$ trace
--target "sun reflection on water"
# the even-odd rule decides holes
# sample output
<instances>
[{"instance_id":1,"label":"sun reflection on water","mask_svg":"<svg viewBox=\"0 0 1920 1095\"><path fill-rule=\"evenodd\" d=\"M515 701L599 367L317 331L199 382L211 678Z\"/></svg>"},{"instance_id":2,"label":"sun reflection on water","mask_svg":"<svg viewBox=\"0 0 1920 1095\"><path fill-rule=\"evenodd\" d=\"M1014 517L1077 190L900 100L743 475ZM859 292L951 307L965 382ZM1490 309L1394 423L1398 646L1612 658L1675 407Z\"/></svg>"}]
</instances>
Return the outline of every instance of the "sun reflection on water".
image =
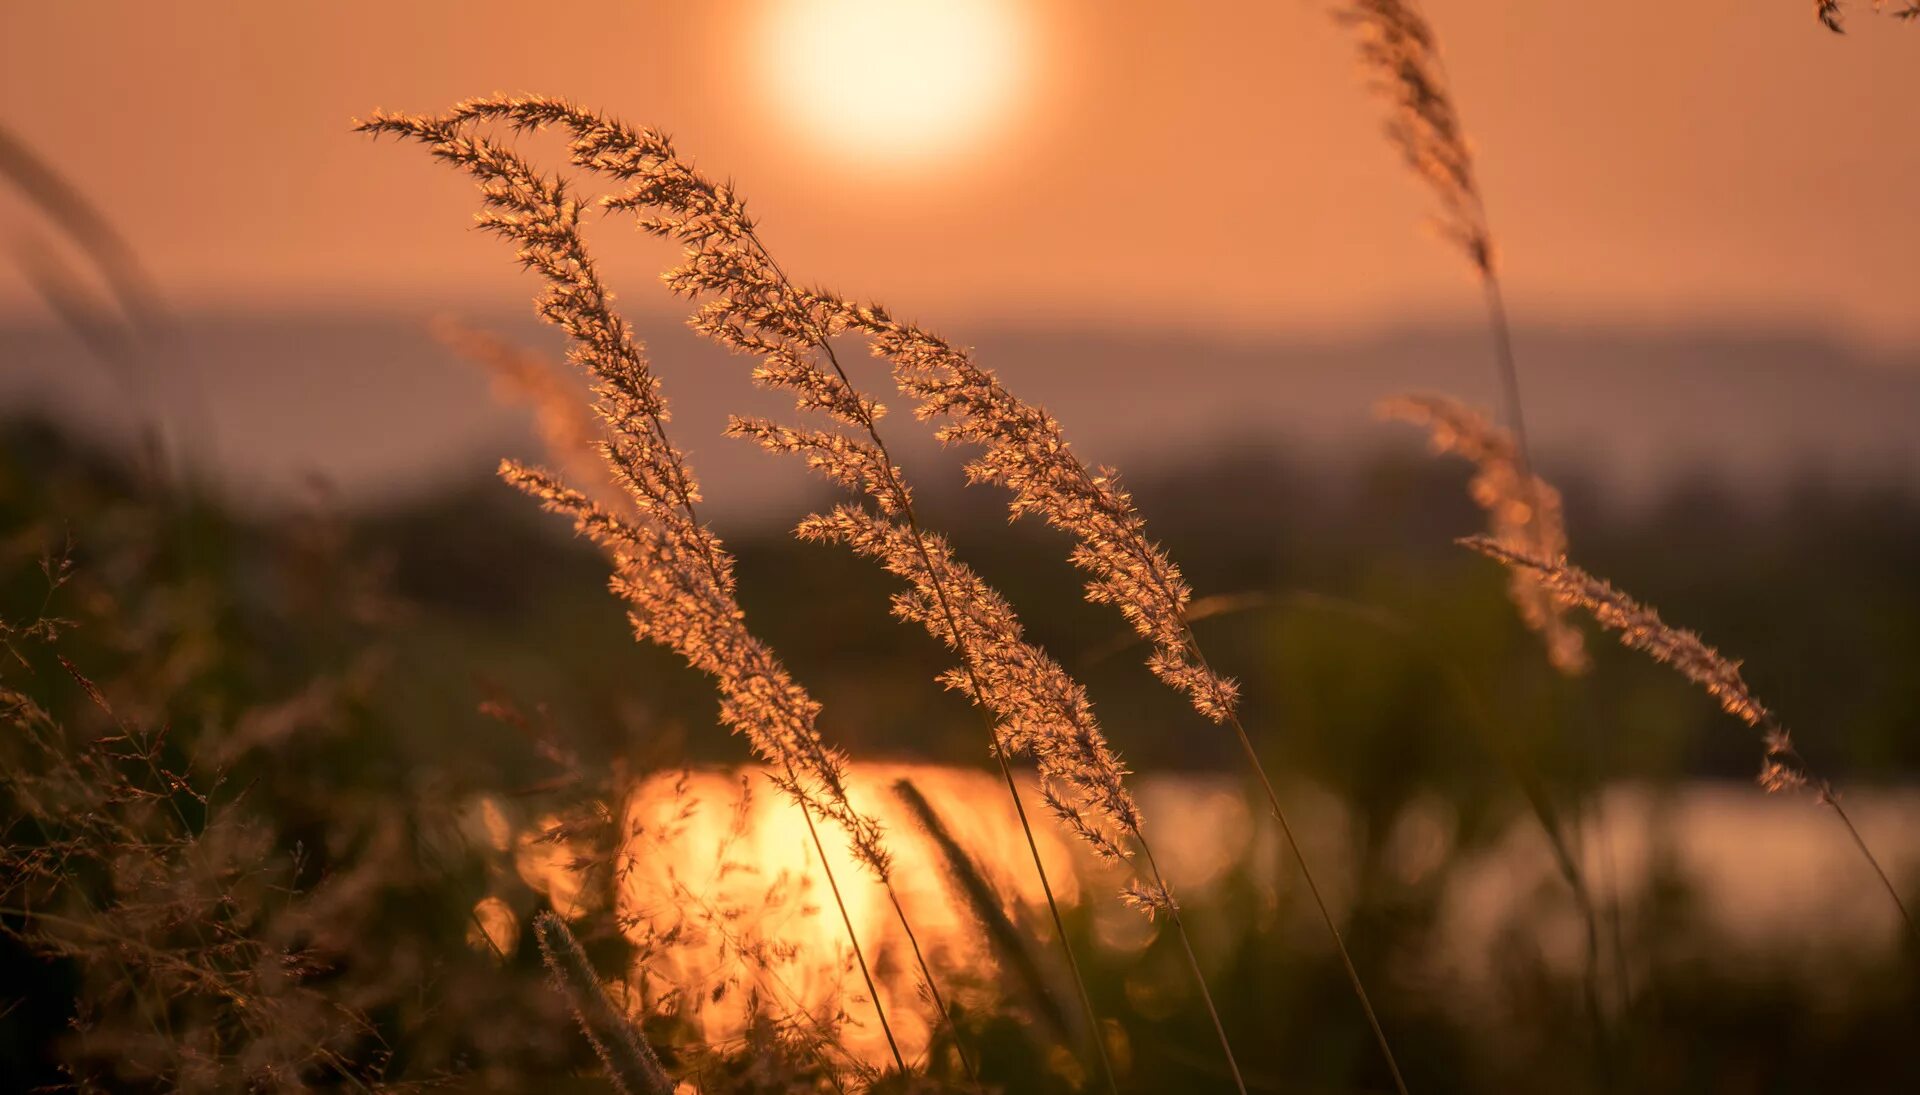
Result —
<instances>
[{"instance_id":1,"label":"sun reflection on water","mask_svg":"<svg viewBox=\"0 0 1920 1095\"><path fill-rule=\"evenodd\" d=\"M755 769L660 773L627 792L613 911L638 954L619 994L637 1010L675 1013L709 1046L738 1045L756 1013L830 1034L820 1040L870 1065L891 1060L814 848L798 810ZM883 823L896 864L896 892L949 1001L976 1006L1013 998L1071 1045L1082 1032L1024 837L997 773L941 767L863 763L853 768L849 798ZM1847 871L1818 812L1738 786L1694 784L1659 793L1636 785L1612 788L1594 814L1606 819L1606 839L1582 842L1583 870L1610 899L1632 904L1644 895L1655 859L1680 867L1705 898L1701 907L1730 937L1759 948L1784 935L1803 948L1895 939L1897 930L1868 880ZM1572 969L1581 961L1574 908L1558 894L1557 869L1533 821L1517 812L1502 831L1465 848L1455 808L1437 797L1415 797L1383 833L1375 885L1440 886L1434 950L1420 961L1472 997L1514 924L1522 924L1545 960ZM1257 903L1259 923L1229 930L1281 933L1304 953L1324 946L1288 853L1232 776L1141 778L1136 788L1172 887L1203 925L1227 880ZM1134 963L1160 929L1116 900L1125 869L1096 861L1036 813L1035 841L1057 898L1071 916L1084 901L1100 962L1130 965L1120 985L1131 1010L1147 1018L1181 1005L1148 964ZM847 852L837 830L822 823L821 837L895 1035L910 1061L926 1053L934 1020L920 993L917 965L884 891ZM1338 798L1303 783L1287 788L1288 805L1336 918L1345 919L1358 881L1352 859L1366 836ZM582 875L580 848L544 836L558 819L527 814L509 842L517 875L565 915L602 915L599 882ZM1849 803L1899 871L1920 865L1920 793L1893 791ZM517 911L490 897L474 908L473 943L510 951ZM489 801L473 812L474 837L495 846L509 843L502 807ZM944 850L899 789L902 781L918 791L954 853ZM1798 875L1821 878L1818 887L1782 883ZM1232 940L1212 939L1223 956Z\"/></svg>"},{"instance_id":2,"label":"sun reflection on water","mask_svg":"<svg viewBox=\"0 0 1920 1095\"><path fill-rule=\"evenodd\" d=\"M653 999L677 993L677 1005L710 1045L741 1038L756 1002L825 1022L845 1011L841 1042L853 1055L874 1063L888 1057L884 1036L875 1022L819 860L796 806L763 782L724 772L658 775L637 786L626 804L631 840L616 901L642 956L635 975ZM1043 899L1003 787L984 774L944 768L867 764L858 768L849 786L850 799L885 824L896 861L894 888L932 966L986 982L997 961L978 925L946 879L953 866L892 789L903 779L917 788L990 886L1020 918ZM880 1000L905 1053L925 1052L932 1018L920 1002L916 965L884 891L847 851L834 831L823 826L821 834L853 928L871 964ZM1081 886L1073 852L1051 831L1034 833L1059 901L1078 902Z\"/></svg>"}]
</instances>

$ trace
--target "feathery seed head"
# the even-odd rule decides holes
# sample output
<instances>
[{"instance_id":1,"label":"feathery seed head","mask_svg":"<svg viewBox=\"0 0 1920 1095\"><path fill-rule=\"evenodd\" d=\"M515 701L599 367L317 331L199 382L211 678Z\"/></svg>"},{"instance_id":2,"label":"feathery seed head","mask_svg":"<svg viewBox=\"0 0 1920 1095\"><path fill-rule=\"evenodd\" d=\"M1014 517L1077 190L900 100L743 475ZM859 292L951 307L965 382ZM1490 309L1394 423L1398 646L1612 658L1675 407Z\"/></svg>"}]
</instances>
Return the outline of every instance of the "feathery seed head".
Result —
<instances>
[{"instance_id":1,"label":"feathery seed head","mask_svg":"<svg viewBox=\"0 0 1920 1095\"><path fill-rule=\"evenodd\" d=\"M1441 396L1411 395L1385 400L1375 408L1379 416L1427 427L1434 451L1462 456L1477 467L1468 489L1475 502L1487 513L1491 538L1541 558L1564 558L1567 546L1560 492L1540 477L1526 472L1513 436L1460 402ZM1524 622L1543 637L1550 663L1569 676L1582 674L1590 667L1581 633L1566 621L1564 610L1531 571L1517 567L1510 572L1509 592Z\"/></svg>"},{"instance_id":2,"label":"feathery seed head","mask_svg":"<svg viewBox=\"0 0 1920 1095\"><path fill-rule=\"evenodd\" d=\"M1740 663L1721 654L1692 631L1671 627L1652 609L1560 557L1541 557L1483 535L1460 539L1459 543L1511 567L1533 573L1559 605L1586 610L1604 627L1617 633L1620 642L1671 666L1683 676L1701 686L1729 714L1761 732L1765 753L1760 782L1769 792L1802 787L1814 782L1784 726L1751 692L1740 673ZM1818 785L1823 795L1832 793L1823 782Z\"/></svg>"},{"instance_id":3,"label":"feathery seed head","mask_svg":"<svg viewBox=\"0 0 1920 1095\"><path fill-rule=\"evenodd\" d=\"M870 336L874 353L890 362L897 387L916 400L916 417L946 420L936 436L944 443L973 445L982 451L965 469L970 482L996 484L1010 491L1010 516L1035 515L1076 539L1069 560L1091 575L1085 591L1089 601L1113 605L1152 648L1147 664L1162 680L1187 695L1198 711L1216 723L1232 716L1238 700L1237 685L1206 667L1193 647L1186 614L1192 593L1176 564L1146 533L1144 522L1113 469L1088 467L1071 448L1058 421L1043 409L1021 401L967 352L924 330L892 320L882 308L867 306L847 309L850 326Z\"/></svg>"},{"instance_id":4,"label":"feathery seed head","mask_svg":"<svg viewBox=\"0 0 1920 1095\"><path fill-rule=\"evenodd\" d=\"M555 99L493 98L467 101L440 118L377 113L360 130L411 138L476 179L482 192L481 226L516 243L518 259L544 281L538 312L570 337L570 358L591 376L605 436L599 451L634 505L634 515L616 514L549 473L507 462L502 477L574 523L577 531L607 552L615 566L611 588L628 603L636 636L667 646L716 680L721 696L720 715L778 774L775 781L804 807L840 823L857 858L884 882L892 866L877 822L854 808L845 795L845 759L826 745L814 727L820 708L790 676L773 651L749 632L735 597L732 557L697 516L698 487L666 432L668 410L641 346L616 311L579 230L581 204L561 177L542 175L514 151L470 130L489 122L529 131L551 125L579 126L572 149L575 159L598 162L617 148L622 171L634 164L672 161L671 145L660 136L601 123ZM661 185L674 186L714 225L731 215L724 195L700 188L698 180L668 173Z\"/></svg>"},{"instance_id":5,"label":"feathery seed head","mask_svg":"<svg viewBox=\"0 0 1920 1095\"><path fill-rule=\"evenodd\" d=\"M864 497L872 509L847 504L804 519L795 532L804 539L836 542L875 560L908 585L893 601L895 613L924 627L959 656L961 669L943 676L996 718L996 746L1036 761L1049 809L1104 856L1126 858L1125 837L1138 838L1142 819L1122 780L1127 771L1105 742L1083 689L1050 657L1026 640L1010 604L956 558L944 539L921 529L913 517L911 491L874 431L884 408L855 389L831 353L832 338L853 331L877 341L895 337L918 352L948 354L945 344L895 325L883 310L850 303L827 291L796 286L760 244L743 202L731 188L707 178L676 153L665 139L551 100L501 99L468 106L470 111L530 128L560 126L570 131L573 163L626 182L626 189L602 205L633 213L644 229L682 244L682 259L663 279L671 291L700 301L691 322L696 332L756 359L753 377L761 386L791 394L798 409L826 415L829 429L798 429L750 418L735 418L729 431L791 456ZM1052 449L1065 452L1052 426ZM1169 589L1183 604L1184 585Z\"/></svg>"},{"instance_id":6,"label":"feathery seed head","mask_svg":"<svg viewBox=\"0 0 1920 1095\"><path fill-rule=\"evenodd\" d=\"M1435 35L1412 0L1346 0L1335 9L1335 20L1357 28L1361 63L1371 89L1393 107L1386 129L1410 170L1427 183L1441 207L1436 227L1443 237L1458 246L1479 275L1491 277L1495 268L1494 248L1475 174L1471 150L1449 91Z\"/></svg>"}]
</instances>

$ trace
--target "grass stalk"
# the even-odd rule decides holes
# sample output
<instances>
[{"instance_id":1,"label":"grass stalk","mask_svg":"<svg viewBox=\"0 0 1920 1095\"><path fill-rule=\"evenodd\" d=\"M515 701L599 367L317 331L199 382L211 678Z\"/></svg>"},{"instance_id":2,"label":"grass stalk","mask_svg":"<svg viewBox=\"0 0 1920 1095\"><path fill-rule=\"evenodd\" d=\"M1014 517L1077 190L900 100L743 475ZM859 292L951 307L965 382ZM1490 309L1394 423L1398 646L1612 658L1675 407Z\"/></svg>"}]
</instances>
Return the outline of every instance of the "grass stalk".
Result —
<instances>
[{"instance_id":1,"label":"grass stalk","mask_svg":"<svg viewBox=\"0 0 1920 1095\"><path fill-rule=\"evenodd\" d=\"M892 789L931 838L941 854L954 885L982 927L995 953L1024 985L1037 1013L1065 1044L1099 1036L1097 1031L1073 1032L1028 942L1007 914L997 894L968 853L962 848L927 799L911 781L902 779L895 782Z\"/></svg>"},{"instance_id":2,"label":"grass stalk","mask_svg":"<svg viewBox=\"0 0 1920 1095\"><path fill-rule=\"evenodd\" d=\"M1350 985L1391 1074L1398 1095L1408 1095L1408 1089L1390 1043L1340 929L1324 899L1304 851L1286 815L1275 788L1238 713L1237 703L1224 706L1225 720L1232 729L1249 768L1258 779L1270 811L1281 828L1284 839L1304 878L1324 925L1340 959ZM1184 598L1172 597L1172 591L1162 588L1170 603L1179 605L1177 621L1186 650L1204 674L1215 675L1194 631ZM1134 541L1127 546L1144 556L1149 554L1149 547L1136 527L1122 531ZM1076 460L1069 462L1088 490L1095 488L1083 464ZM1165 578L1157 569L1143 568L1153 583L1162 584ZM1219 1033L1225 1046L1225 1033Z\"/></svg>"},{"instance_id":3,"label":"grass stalk","mask_svg":"<svg viewBox=\"0 0 1920 1095\"><path fill-rule=\"evenodd\" d=\"M812 817L812 812L804 798L795 798L820 861L846 934L850 942L875 1012L898 1071L904 1076L907 1072L906 1065L882 1005L865 956L850 918L835 875ZM790 779L796 778L790 766L787 771Z\"/></svg>"},{"instance_id":4,"label":"grass stalk","mask_svg":"<svg viewBox=\"0 0 1920 1095\"><path fill-rule=\"evenodd\" d=\"M983 708L995 757L1017 817L1052 920L1094 1038L1103 1076L1110 1091L1118 1094L1115 1077L1081 968L1068 936L1020 794L1001 741L997 719ZM922 566L929 576L937 604L954 647L976 696L987 694L974 655L959 624L938 571L932 561L919 520L871 412L863 409L859 415L860 424L884 461L887 490L901 500L901 511ZM813 338L839 380L851 390L854 386L824 333ZM744 235L778 277L791 289L791 280L750 227Z\"/></svg>"},{"instance_id":5,"label":"grass stalk","mask_svg":"<svg viewBox=\"0 0 1920 1095\"><path fill-rule=\"evenodd\" d=\"M907 939L922 977L922 981L953 1042L954 1048L970 1083L978 1084L978 1075L976 1067L966 1050L950 1008L933 977L917 937L893 886L889 883L886 887L887 896L900 926Z\"/></svg>"},{"instance_id":6,"label":"grass stalk","mask_svg":"<svg viewBox=\"0 0 1920 1095\"><path fill-rule=\"evenodd\" d=\"M1562 558L1543 558L1519 551L1482 535L1460 539L1461 544L1510 567L1533 574L1561 605L1588 611L1601 626L1614 632L1623 645L1647 654L1703 688L1729 714L1760 733L1765 751L1758 782L1769 793L1812 790L1820 802L1835 811L1855 846L1879 880L1916 943L1920 941L1920 931L1894 883L1841 804L1839 793L1831 782L1815 773L1800 754L1786 725L1754 695L1741 675L1739 662L1728 659L1694 632L1670 626L1655 610Z\"/></svg>"},{"instance_id":7,"label":"grass stalk","mask_svg":"<svg viewBox=\"0 0 1920 1095\"><path fill-rule=\"evenodd\" d=\"M1228 719L1243 752L1243 756L1261 784L1271 813L1280 826L1284 839L1296 862L1339 958L1349 983L1390 1072L1396 1091L1401 1095L1408 1095L1408 1088L1386 1034L1340 930L1321 891L1305 853L1281 805L1278 795L1238 714L1234 711ZM1198 660L1205 666L1204 656L1189 632L1189 639Z\"/></svg>"},{"instance_id":8,"label":"grass stalk","mask_svg":"<svg viewBox=\"0 0 1920 1095\"><path fill-rule=\"evenodd\" d=\"M1202 1000L1222 1048L1236 1088L1244 1095L1247 1089L1222 1021L1176 903L1169 900L1166 907L1180 942L1191 973L1201 992ZM1147 861L1155 884L1162 893L1168 892L1152 852L1143 835L1136 831L1135 836Z\"/></svg>"},{"instance_id":9,"label":"grass stalk","mask_svg":"<svg viewBox=\"0 0 1920 1095\"><path fill-rule=\"evenodd\" d=\"M582 948L562 918L550 911L543 911L534 919L535 935L554 984L564 994L579 1026L602 1061L609 1081L624 1095L672 1095L675 1086L639 1029L611 1000Z\"/></svg>"},{"instance_id":10,"label":"grass stalk","mask_svg":"<svg viewBox=\"0 0 1920 1095\"><path fill-rule=\"evenodd\" d=\"M1830 782L1820 779L1817 784L1819 801L1831 809L1845 828L1852 843L1872 870L1897 911L1913 941L1920 944L1920 928L1879 859L1867 843L1840 801L1839 794ZM1798 759L1797 749L1790 749L1791 754L1805 771L1804 762Z\"/></svg>"},{"instance_id":11,"label":"grass stalk","mask_svg":"<svg viewBox=\"0 0 1920 1095\"><path fill-rule=\"evenodd\" d=\"M1514 439L1517 464L1522 482L1537 510L1538 500L1532 496L1537 490L1524 414L1520 382L1502 286L1498 274L1490 267L1478 268L1496 366L1502 393L1503 413Z\"/></svg>"}]
</instances>

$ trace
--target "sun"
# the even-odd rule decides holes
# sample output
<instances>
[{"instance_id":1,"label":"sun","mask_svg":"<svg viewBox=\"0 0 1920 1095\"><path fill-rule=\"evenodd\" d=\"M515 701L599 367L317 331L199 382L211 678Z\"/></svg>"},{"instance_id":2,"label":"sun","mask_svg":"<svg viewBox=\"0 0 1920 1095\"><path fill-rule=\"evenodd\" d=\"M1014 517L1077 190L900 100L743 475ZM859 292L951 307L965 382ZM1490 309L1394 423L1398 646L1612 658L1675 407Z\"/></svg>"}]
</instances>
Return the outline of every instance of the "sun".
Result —
<instances>
[{"instance_id":1,"label":"sun","mask_svg":"<svg viewBox=\"0 0 1920 1095\"><path fill-rule=\"evenodd\" d=\"M960 153L990 137L1020 101L1028 73L1031 29L1027 12L1008 0L775 0L763 23L766 86L783 118L833 154L868 167L919 168Z\"/></svg>"}]
</instances>

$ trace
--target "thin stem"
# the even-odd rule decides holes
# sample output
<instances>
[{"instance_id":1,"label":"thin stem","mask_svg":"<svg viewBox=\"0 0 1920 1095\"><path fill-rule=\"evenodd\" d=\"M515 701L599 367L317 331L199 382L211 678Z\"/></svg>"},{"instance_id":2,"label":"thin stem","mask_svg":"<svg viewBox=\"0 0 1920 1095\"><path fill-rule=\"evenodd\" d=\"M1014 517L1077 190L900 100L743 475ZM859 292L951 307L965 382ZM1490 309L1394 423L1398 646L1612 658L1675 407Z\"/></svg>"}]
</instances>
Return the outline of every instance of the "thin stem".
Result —
<instances>
[{"instance_id":1,"label":"thin stem","mask_svg":"<svg viewBox=\"0 0 1920 1095\"><path fill-rule=\"evenodd\" d=\"M1409 1094L1385 1033L1339 929L1322 897L1306 857L1280 804L1277 793L1236 710L1230 708L1227 716L1249 766L1259 779L1272 813L1281 826L1284 838L1302 873L1340 958L1353 991L1361 1006L1387 1064L1399 1095ZM1182 609L1180 621L1186 647L1200 668L1209 674L1213 673L1186 613ZM1073 466L1084 481L1087 477L1084 467L1076 461ZM1157 583L1162 582L1157 572L1149 571Z\"/></svg>"},{"instance_id":2,"label":"thin stem","mask_svg":"<svg viewBox=\"0 0 1920 1095\"><path fill-rule=\"evenodd\" d=\"M892 884L888 882L886 886L887 894L898 921L909 943L931 998L954 1040L954 1047L970 1082L978 1085L978 1076L974 1066L968 1056L950 1012L934 980L915 933L912 928Z\"/></svg>"},{"instance_id":3,"label":"thin stem","mask_svg":"<svg viewBox=\"0 0 1920 1095\"><path fill-rule=\"evenodd\" d=\"M1570 729L1565 702L1556 702L1556 731L1574 729L1572 736L1578 747L1575 755L1584 763L1585 781L1573 794L1575 839L1579 846L1581 861L1593 863L1600 889L1614 893L1613 906L1617 915L1619 886L1612 873L1613 859L1608 830L1605 786L1603 782L1605 738L1599 731L1591 707L1577 698L1572 708L1583 725ZM1603 983L1602 906L1581 872L1570 863L1563 867L1587 925L1588 973L1588 1004L1592 1019L1596 1062L1604 1091L1617 1089L1618 1044L1625 1034L1611 1029ZM1626 998L1623 950L1616 917L1610 918L1615 976L1615 998L1624 1013ZM1576 687L1583 678L1567 677ZM1548 667L1548 680L1556 676Z\"/></svg>"},{"instance_id":4,"label":"thin stem","mask_svg":"<svg viewBox=\"0 0 1920 1095\"><path fill-rule=\"evenodd\" d=\"M904 1076L907 1072L906 1065L896 1042L844 902L833 871L804 798L795 796L829 884L837 907L885 1037L899 1072ZM790 780L794 778L793 769L790 764L787 769Z\"/></svg>"},{"instance_id":5,"label":"thin stem","mask_svg":"<svg viewBox=\"0 0 1920 1095\"><path fill-rule=\"evenodd\" d=\"M1339 929L1322 895L1306 857L1280 804L1277 794L1237 713L1230 711L1228 720L1236 735L1248 763L1257 776L1266 795L1271 812L1281 827L1284 838L1298 865L1321 917L1333 941L1352 989L1360 1004L1386 1062L1399 1095L1408 1095L1408 1089L1384 1031ZM1189 647L1202 668L1211 672L1189 626L1186 631Z\"/></svg>"},{"instance_id":6,"label":"thin stem","mask_svg":"<svg viewBox=\"0 0 1920 1095\"><path fill-rule=\"evenodd\" d=\"M480 918L477 906L469 910L469 917L473 924L478 930L481 937L498 958L503 962L507 960L508 956L498 943L494 940L492 933Z\"/></svg>"},{"instance_id":7,"label":"thin stem","mask_svg":"<svg viewBox=\"0 0 1920 1095\"><path fill-rule=\"evenodd\" d=\"M1920 928L1898 893L1897 889L1877 858L1866 843L1830 785L1823 782L1820 794L1823 802L1831 808L1846 828L1855 845L1872 868L1902 917L1909 932L1920 941Z\"/></svg>"},{"instance_id":8,"label":"thin stem","mask_svg":"<svg viewBox=\"0 0 1920 1095\"><path fill-rule=\"evenodd\" d=\"M1200 989L1202 999L1221 1045L1237 1089L1244 1095L1247 1090L1221 1019L1185 927L1178 908L1165 884L1150 848L1143 834L1137 828L1132 831L1147 862L1160 895L1166 899L1166 906L1194 978Z\"/></svg>"},{"instance_id":9,"label":"thin stem","mask_svg":"<svg viewBox=\"0 0 1920 1095\"><path fill-rule=\"evenodd\" d=\"M1483 259L1476 265L1480 278L1502 396L1503 416L1514 441L1515 457L1528 511L1528 525L1538 526L1542 515L1540 482L1534 474L1517 367L1501 282L1494 268L1489 247L1482 246ZM1565 875L1585 920L1588 966L1585 996L1595 1031L1597 1055L1603 1070L1610 1070L1613 1059L1598 984L1599 957L1598 912L1575 864L1557 838L1554 842ZM1492 236L1477 188L1472 191L1473 209L1484 236Z\"/></svg>"},{"instance_id":10,"label":"thin stem","mask_svg":"<svg viewBox=\"0 0 1920 1095\"><path fill-rule=\"evenodd\" d=\"M1533 486L1530 449L1525 425L1519 379L1501 284L1497 275L1489 268L1483 268L1480 276L1502 393L1503 407L1509 428L1513 433L1522 480L1531 492Z\"/></svg>"},{"instance_id":11,"label":"thin stem","mask_svg":"<svg viewBox=\"0 0 1920 1095\"><path fill-rule=\"evenodd\" d=\"M1913 938L1920 943L1920 930L1891 879L1856 827L1840 802L1839 793L1830 781L1815 774L1789 739L1785 729L1769 712L1758 725L1771 741L1779 741L1781 745L1770 750L1770 757L1783 758L1798 775L1801 783L1811 788L1818 796L1820 801L1831 808L1843 824L1856 847L1877 876Z\"/></svg>"},{"instance_id":12,"label":"thin stem","mask_svg":"<svg viewBox=\"0 0 1920 1095\"><path fill-rule=\"evenodd\" d=\"M1364 1012L1400 1095L1409 1095L1389 1043L1342 936L1321 895L1307 860L1283 812L1277 794L1239 717L1236 707L1229 705L1227 716L1240 744L1247 762L1260 781L1273 815L1280 824L1285 839L1302 872L1341 960L1352 988ZM1214 675L1201 647L1186 609L1182 607L1179 612L1182 641L1198 666L1209 675ZM1158 568L1149 567L1144 570L1170 604L1183 604ZM1131 549L1140 557L1151 557L1151 552L1137 529L1125 533ZM1068 463L1087 490L1092 491L1096 488L1083 463L1074 459Z\"/></svg>"},{"instance_id":13,"label":"thin stem","mask_svg":"<svg viewBox=\"0 0 1920 1095\"><path fill-rule=\"evenodd\" d=\"M1467 192L1472 218L1479 235L1474 264L1481 284L1501 394L1503 417L1513 438L1517 467L1528 509L1528 524L1537 526L1542 516L1541 484L1535 476L1515 355L1502 285L1492 255L1490 224L1478 186L1470 185ZM1586 922L1588 965L1586 993L1604 1068L1611 1062L1598 986L1599 951L1597 913L1583 879L1556 836L1555 849ZM1446 78L1445 69L1436 49L1433 62L1443 82Z\"/></svg>"},{"instance_id":14,"label":"thin stem","mask_svg":"<svg viewBox=\"0 0 1920 1095\"><path fill-rule=\"evenodd\" d=\"M1280 825L1285 839L1297 862L1318 910L1333 941L1348 979L1388 1066L1398 1095L1408 1095L1408 1090L1385 1033L1342 936L1321 893L1309 864L1268 778L1259 763L1250 739L1236 715L1230 720L1239 740L1259 776L1273 815Z\"/></svg>"},{"instance_id":15,"label":"thin stem","mask_svg":"<svg viewBox=\"0 0 1920 1095\"><path fill-rule=\"evenodd\" d=\"M1015 781L996 734L993 751L1016 811L1045 899L1054 928L1068 963L1100 1062L1109 1092L1117 1095L1117 1084L1103 1034L1075 953L1069 941L1052 889L1037 848L1037 844Z\"/></svg>"}]
</instances>

